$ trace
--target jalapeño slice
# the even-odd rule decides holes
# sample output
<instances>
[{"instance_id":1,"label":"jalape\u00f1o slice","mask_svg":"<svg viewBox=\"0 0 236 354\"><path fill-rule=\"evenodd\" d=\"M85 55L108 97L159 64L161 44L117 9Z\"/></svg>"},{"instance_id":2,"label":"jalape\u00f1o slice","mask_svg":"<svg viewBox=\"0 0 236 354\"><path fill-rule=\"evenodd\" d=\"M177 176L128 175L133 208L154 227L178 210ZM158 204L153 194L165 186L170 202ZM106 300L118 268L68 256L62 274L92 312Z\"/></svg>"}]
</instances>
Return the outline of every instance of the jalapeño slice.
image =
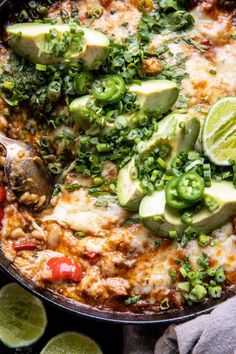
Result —
<instances>
[{"instance_id":1,"label":"jalape\u00f1o slice","mask_svg":"<svg viewBox=\"0 0 236 354\"><path fill-rule=\"evenodd\" d=\"M82 72L75 76L75 77L73 81L73 85L74 91L78 94L83 95L88 93L92 85L93 81L93 74L89 72Z\"/></svg>"},{"instance_id":2,"label":"jalape\u00f1o slice","mask_svg":"<svg viewBox=\"0 0 236 354\"><path fill-rule=\"evenodd\" d=\"M124 96L126 89L126 88L124 80L121 75L108 75L110 76L106 76L99 80L97 80L93 83L92 88L92 93L94 97L95 98L100 101L106 103L114 103L118 101Z\"/></svg>"},{"instance_id":3,"label":"jalape\u00f1o slice","mask_svg":"<svg viewBox=\"0 0 236 354\"><path fill-rule=\"evenodd\" d=\"M195 172L189 172L185 173L181 176L180 177L177 183L177 192L179 196L179 197L188 202L193 203L198 202L196 201L200 200L203 195L204 189L204 182L201 176Z\"/></svg>"},{"instance_id":4,"label":"jalape\u00f1o slice","mask_svg":"<svg viewBox=\"0 0 236 354\"><path fill-rule=\"evenodd\" d=\"M114 94L110 97L109 102L109 103L113 103L117 102L121 99L122 99L126 91L126 88L124 80L121 75L112 75L112 77L115 83L116 89Z\"/></svg>"},{"instance_id":5,"label":"jalape\u00f1o slice","mask_svg":"<svg viewBox=\"0 0 236 354\"><path fill-rule=\"evenodd\" d=\"M188 207L189 207L190 204L184 200L180 198L176 189L179 178L177 176L167 183L165 190L166 202L170 207L177 209L184 209Z\"/></svg>"}]
</instances>

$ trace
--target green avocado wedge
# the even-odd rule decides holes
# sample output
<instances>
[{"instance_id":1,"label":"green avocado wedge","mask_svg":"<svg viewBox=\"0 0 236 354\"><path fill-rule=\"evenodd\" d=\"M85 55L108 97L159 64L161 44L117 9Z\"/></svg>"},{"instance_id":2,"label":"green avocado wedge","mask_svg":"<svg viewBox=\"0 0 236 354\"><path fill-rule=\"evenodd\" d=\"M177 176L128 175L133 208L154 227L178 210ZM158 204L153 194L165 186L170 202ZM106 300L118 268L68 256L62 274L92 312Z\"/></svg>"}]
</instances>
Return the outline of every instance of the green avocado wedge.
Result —
<instances>
[{"instance_id":1,"label":"green avocado wedge","mask_svg":"<svg viewBox=\"0 0 236 354\"><path fill-rule=\"evenodd\" d=\"M86 105L91 98L91 96L89 95L85 95L73 100L71 103L69 108L72 119L77 123L79 127L85 131L91 128L91 123L89 119L88 112L86 106Z\"/></svg>"},{"instance_id":2,"label":"green avocado wedge","mask_svg":"<svg viewBox=\"0 0 236 354\"><path fill-rule=\"evenodd\" d=\"M137 171L135 164L135 158L133 157L130 162L119 171L118 179L117 184L117 191L118 199L119 203L122 207L131 211L137 211L139 207L141 200L145 196L146 192L142 189L140 181L138 178L132 178L133 169Z\"/></svg>"},{"instance_id":3,"label":"green avocado wedge","mask_svg":"<svg viewBox=\"0 0 236 354\"><path fill-rule=\"evenodd\" d=\"M100 66L105 59L108 53L109 40L107 36L98 31L79 26L72 26L65 24L54 24L56 25L37 23L19 23L8 26L6 30L8 35L8 42L13 51L26 58L31 62L37 64L43 64L47 65L51 64L58 65L63 64L65 65L71 62L77 62L81 60L85 69L94 69ZM66 39L69 35L72 40L68 46L66 43ZM63 50L57 52L58 47L56 42L59 42ZM75 41L73 40L74 36L77 36Z\"/></svg>"},{"instance_id":4,"label":"green avocado wedge","mask_svg":"<svg viewBox=\"0 0 236 354\"><path fill-rule=\"evenodd\" d=\"M217 209L211 212L207 207L204 207L193 216L191 225L199 231L202 232L207 233L225 224L236 211L236 190L231 182L225 181L212 181L212 186L205 189L205 197L208 196L214 199L219 205ZM168 237L168 232L174 230L181 234L187 226L181 222L180 214L176 210L171 208L166 205L165 196L165 190L155 191L152 195L144 197L141 202L139 210L140 216L145 227L159 236Z\"/></svg>"},{"instance_id":5,"label":"green avocado wedge","mask_svg":"<svg viewBox=\"0 0 236 354\"><path fill-rule=\"evenodd\" d=\"M140 163L153 151L159 146L163 144L166 144L171 147L171 151L165 162L166 162L168 167L169 167L174 156L175 156L182 151L187 151L192 149L199 135L200 129L200 121L191 114L172 113L158 123L158 129L149 140L141 142L137 145L137 149L138 155L132 158L130 162L123 167L119 172L118 176L117 189L118 201L123 208L134 211L138 210L140 202L146 193L140 186L140 182L138 178L132 178L132 171L135 165L135 161L138 159ZM185 129L180 128L180 123L185 122Z\"/></svg>"},{"instance_id":6,"label":"green avocado wedge","mask_svg":"<svg viewBox=\"0 0 236 354\"><path fill-rule=\"evenodd\" d=\"M160 117L169 110L176 101L178 97L179 91L177 86L174 82L167 80L150 80L146 81L142 81L138 84L132 85L128 88L128 92L136 95L139 106L139 111L132 113L127 113L121 116L117 116L117 120L123 119L121 120L124 121L125 125L131 128L135 127L135 121L138 115L142 113L146 113L150 114L154 112ZM85 97L81 97L77 98L71 102L70 107L70 112L74 120L82 130L83 128L89 129L94 123L89 120L89 114L86 114L86 103L90 100L95 101L92 95L86 95ZM112 129L115 126L111 124L106 124L105 131ZM101 131L103 131L104 127L101 127ZM85 122L87 119L87 123Z\"/></svg>"},{"instance_id":7,"label":"green avocado wedge","mask_svg":"<svg viewBox=\"0 0 236 354\"><path fill-rule=\"evenodd\" d=\"M145 80L147 81L142 81L138 84L131 85L128 91L135 94L140 105L140 111L143 112L151 112L149 113L156 112L160 116L164 114L169 111L169 109L173 106L177 99L179 94L178 88L175 82L168 80Z\"/></svg>"},{"instance_id":8,"label":"green avocado wedge","mask_svg":"<svg viewBox=\"0 0 236 354\"><path fill-rule=\"evenodd\" d=\"M182 151L192 150L195 144L200 132L201 125L199 119L190 113L183 113L173 112L161 120L158 126L158 129L152 136L148 141L140 142L137 148L139 155L145 157L152 151L161 143L169 143L171 147L171 153L166 162L169 164L176 155ZM181 124L184 124L184 128L185 129L181 128Z\"/></svg>"}]
</instances>

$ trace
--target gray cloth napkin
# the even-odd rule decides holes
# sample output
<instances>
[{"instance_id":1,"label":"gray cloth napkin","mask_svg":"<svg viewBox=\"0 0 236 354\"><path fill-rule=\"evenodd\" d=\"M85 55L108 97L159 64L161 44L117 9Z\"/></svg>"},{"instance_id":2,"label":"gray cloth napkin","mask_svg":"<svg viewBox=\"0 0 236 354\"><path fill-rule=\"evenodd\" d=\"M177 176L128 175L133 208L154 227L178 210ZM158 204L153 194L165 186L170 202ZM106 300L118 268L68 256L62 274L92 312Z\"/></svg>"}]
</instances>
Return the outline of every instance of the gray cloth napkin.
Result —
<instances>
[{"instance_id":1,"label":"gray cloth napkin","mask_svg":"<svg viewBox=\"0 0 236 354\"><path fill-rule=\"evenodd\" d=\"M236 347L236 297L230 299L218 306L208 315L204 315L185 323L175 326L174 325L170 326L164 334L158 341L155 348L155 354L176 354L174 353L185 354L234 354Z\"/></svg>"},{"instance_id":2,"label":"gray cloth napkin","mask_svg":"<svg viewBox=\"0 0 236 354\"><path fill-rule=\"evenodd\" d=\"M157 339L160 334L160 327L150 329L146 328L131 326L124 327L124 347L123 354L209 354L236 354L236 297L230 299L218 306L208 315L204 315L185 323L177 325L171 325L159 339L155 345L153 342L155 331Z\"/></svg>"}]
</instances>

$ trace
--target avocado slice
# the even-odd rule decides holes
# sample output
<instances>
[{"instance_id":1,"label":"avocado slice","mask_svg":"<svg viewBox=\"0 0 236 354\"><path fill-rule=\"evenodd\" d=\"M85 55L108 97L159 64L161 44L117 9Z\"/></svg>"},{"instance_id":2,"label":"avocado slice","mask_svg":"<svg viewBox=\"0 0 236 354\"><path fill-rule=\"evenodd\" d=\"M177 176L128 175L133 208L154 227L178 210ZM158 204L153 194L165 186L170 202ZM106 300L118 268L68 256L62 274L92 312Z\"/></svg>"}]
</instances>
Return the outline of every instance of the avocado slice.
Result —
<instances>
[{"instance_id":1,"label":"avocado slice","mask_svg":"<svg viewBox=\"0 0 236 354\"><path fill-rule=\"evenodd\" d=\"M166 162L170 164L174 156L175 156L182 151L192 150L195 144L200 132L201 125L199 119L195 117L192 113L183 113L173 112L159 122L158 129L152 136L149 140L138 143L137 150L140 155L144 157L152 151L159 145L162 139L162 143L166 141L171 145L171 153ZM185 124L184 128L185 129L181 128L181 123Z\"/></svg>"},{"instance_id":2,"label":"avocado slice","mask_svg":"<svg viewBox=\"0 0 236 354\"><path fill-rule=\"evenodd\" d=\"M141 188L139 178L133 179L132 180L130 172L135 165L135 159L139 159L141 161L160 145L163 144L167 144L171 146L171 152L167 159L166 158L167 167L169 167L174 156L175 156L182 151L187 151L192 149L199 135L200 129L200 121L191 114L172 113L158 123L158 129L149 140L139 143L137 146L138 155L135 157L119 171L117 189L118 200L121 206L129 210L137 211L140 203L146 192ZM180 128L180 123L185 121L185 130Z\"/></svg>"},{"instance_id":3,"label":"avocado slice","mask_svg":"<svg viewBox=\"0 0 236 354\"><path fill-rule=\"evenodd\" d=\"M101 32L83 27L77 26L76 29L81 30L85 33L81 36L82 51L78 51L78 48L72 43L71 45L63 56L57 56L45 53L44 49L47 43L46 37L50 32L52 30L56 32L59 39L63 38L63 34L70 33L71 26L64 24L54 24L56 25L37 23L18 23L7 27L8 41L10 46L17 54L26 58L30 61L36 64L53 64L57 65L62 64L66 64L80 60L83 62L84 68L89 69L97 68L105 59L108 53L109 39Z\"/></svg>"},{"instance_id":4,"label":"avocado slice","mask_svg":"<svg viewBox=\"0 0 236 354\"><path fill-rule=\"evenodd\" d=\"M236 213L236 190L231 182L227 181L212 181L212 186L205 189L205 196L209 196L215 199L219 206L216 210L212 211L205 207L203 208L193 216L192 226L201 232L207 233L222 226L224 224ZM179 213L166 205L164 189L160 191L155 191L152 195L144 197L141 202L139 210L139 213L144 225L150 230L160 236L168 237L168 231L176 230L180 235L186 227L186 225L182 223ZM161 222L157 220L156 216L161 216L165 222Z\"/></svg>"},{"instance_id":5,"label":"avocado slice","mask_svg":"<svg viewBox=\"0 0 236 354\"><path fill-rule=\"evenodd\" d=\"M159 116L160 116L167 112L171 108L178 98L179 92L178 88L175 82L167 80L147 80L145 81L141 81L140 84L135 84L130 86L128 91L135 94L140 105L140 112L150 112L157 111Z\"/></svg>"},{"instance_id":6,"label":"avocado slice","mask_svg":"<svg viewBox=\"0 0 236 354\"><path fill-rule=\"evenodd\" d=\"M118 199L120 206L121 206L131 211L137 211L139 207L140 203L142 199L145 196L146 192L142 189L139 178L132 179L132 173L133 169L136 169L135 164L135 157L133 157L129 163L119 171L118 179L117 184L117 191Z\"/></svg>"},{"instance_id":7,"label":"avocado slice","mask_svg":"<svg viewBox=\"0 0 236 354\"><path fill-rule=\"evenodd\" d=\"M91 127L91 123L88 116L86 108L86 105L91 98L91 96L90 95L87 95L80 97L72 101L69 108L70 109L70 113L72 117L73 120L78 124L80 128L86 131L87 130Z\"/></svg>"},{"instance_id":8,"label":"avocado slice","mask_svg":"<svg viewBox=\"0 0 236 354\"><path fill-rule=\"evenodd\" d=\"M128 92L133 93L137 95L137 100L140 106L139 112L129 113L122 115L123 119L126 121L126 125L131 128L135 126L134 121L138 114L145 112L152 112L157 111L159 116L167 112L176 101L177 100L179 91L177 86L174 82L167 80L150 80L146 81L142 81L140 84L131 85L128 90ZM85 100L93 99L91 95L85 99L82 97L76 99L71 103L70 107L70 111L73 118L82 129L84 129L85 118L83 114L81 114L81 107L84 108ZM114 126L113 124L109 124L105 126L105 131L112 129ZM88 117L88 122L86 125L88 130L94 123L90 122Z\"/></svg>"}]
</instances>

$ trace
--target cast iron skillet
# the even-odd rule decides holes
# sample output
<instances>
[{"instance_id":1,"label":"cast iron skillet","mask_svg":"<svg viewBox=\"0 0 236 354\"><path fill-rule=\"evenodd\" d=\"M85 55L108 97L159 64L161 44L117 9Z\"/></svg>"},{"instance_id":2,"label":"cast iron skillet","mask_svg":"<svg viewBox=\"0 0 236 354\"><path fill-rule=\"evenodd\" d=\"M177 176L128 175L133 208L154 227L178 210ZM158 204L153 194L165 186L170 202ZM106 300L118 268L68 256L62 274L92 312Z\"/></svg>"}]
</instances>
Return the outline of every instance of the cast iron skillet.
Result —
<instances>
[{"instance_id":1,"label":"cast iron skillet","mask_svg":"<svg viewBox=\"0 0 236 354\"><path fill-rule=\"evenodd\" d=\"M22 286L38 297L62 309L79 316L97 320L101 320L112 323L135 324L146 325L175 323L189 320L195 317L209 312L218 304L235 295L236 293L236 287L234 286L229 290L223 294L222 298L218 300L210 300L203 304L189 308L175 310L171 310L160 313L152 314L154 313L137 314L126 312L114 312L110 310L103 310L73 301L58 294L55 294L49 290L37 287L31 280L22 275L12 263L8 260L6 258L0 249L0 270L5 272ZM5 20L9 12L8 7L5 6L10 0L0 0L0 9Z\"/></svg>"},{"instance_id":2,"label":"cast iron skillet","mask_svg":"<svg viewBox=\"0 0 236 354\"><path fill-rule=\"evenodd\" d=\"M48 290L38 287L29 279L22 275L12 263L8 260L0 250L0 269L8 274L22 286L38 297L62 309L79 316L97 320L103 320L108 322L128 324L165 324L189 320L199 315L210 312L216 305L235 295L236 293L236 287L234 287L223 294L222 298L217 301L215 300L210 300L203 304L189 308L166 311L161 313L151 314L137 314L125 312L114 312L110 310L100 310L97 308L86 305L73 301L58 294L55 294Z\"/></svg>"}]
</instances>

